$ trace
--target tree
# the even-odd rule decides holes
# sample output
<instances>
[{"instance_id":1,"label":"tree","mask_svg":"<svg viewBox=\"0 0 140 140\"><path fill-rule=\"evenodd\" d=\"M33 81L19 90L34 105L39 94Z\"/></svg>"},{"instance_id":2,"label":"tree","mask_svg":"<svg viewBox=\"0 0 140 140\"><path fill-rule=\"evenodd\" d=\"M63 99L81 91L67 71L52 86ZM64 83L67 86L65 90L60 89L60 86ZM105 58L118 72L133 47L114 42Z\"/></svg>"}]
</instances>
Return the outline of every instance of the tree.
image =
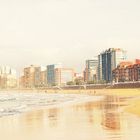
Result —
<instances>
[{"instance_id":1,"label":"tree","mask_svg":"<svg viewBox=\"0 0 140 140\"><path fill-rule=\"evenodd\" d=\"M71 81L67 82L67 85L75 85L75 82Z\"/></svg>"},{"instance_id":2,"label":"tree","mask_svg":"<svg viewBox=\"0 0 140 140\"><path fill-rule=\"evenodd\" d=\"M76 85L82 85L84 83L83 79L78 79L78 78L74 80Z\"/></svg>"}]
</instances>

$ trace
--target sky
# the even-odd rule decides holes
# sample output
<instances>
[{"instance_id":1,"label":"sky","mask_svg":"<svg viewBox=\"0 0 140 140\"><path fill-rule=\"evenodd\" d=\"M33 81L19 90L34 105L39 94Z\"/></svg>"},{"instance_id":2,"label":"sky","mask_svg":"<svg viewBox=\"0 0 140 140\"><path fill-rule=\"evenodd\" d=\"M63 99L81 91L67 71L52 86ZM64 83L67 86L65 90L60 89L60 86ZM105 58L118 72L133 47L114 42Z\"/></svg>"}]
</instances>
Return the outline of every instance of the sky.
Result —
<instances>
[{"instance_id":1,"label":"sky","mask_svg":"<svg viewBox=\"0 0 140 140\"><path fill-rule=\"evenodd\" d=\"M128 51L127 52L128 59L140 58L140 1L138 0L0 0L0 65L8 65L18 70L22 70L23 68L32 64L37 65L41 65L46 66L46 65L60 62L63 63L64 67L72 67L79 72L83 70L85 63L85 59L95 59L98 54L104 50L111 48L121 48Z\"/></svg>"}]
</instances>

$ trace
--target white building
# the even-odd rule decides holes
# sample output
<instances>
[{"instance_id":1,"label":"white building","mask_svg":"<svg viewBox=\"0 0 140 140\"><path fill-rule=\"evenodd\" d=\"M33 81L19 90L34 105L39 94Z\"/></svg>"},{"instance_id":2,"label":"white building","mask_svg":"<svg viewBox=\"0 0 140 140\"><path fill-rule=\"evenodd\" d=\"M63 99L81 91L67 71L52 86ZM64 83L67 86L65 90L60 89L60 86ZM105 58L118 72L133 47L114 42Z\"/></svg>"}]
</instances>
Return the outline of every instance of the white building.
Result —
<instances>
[{"instance_id":1,"label":"white building","mask_svg":"<svg viewBox=\"0 0 140 140\"><path fill-rule=\"evenodd\" d=\"M13 88L17 87L17 79L16 70L12 68L11 68L8 66L0 66L0 88Z\"/></svg>"},{"instance_id":2,"label":"white building","mask_svg":"<svg viewBox=\"0 0 140 140\"><path fill-rule=\"evenodd\" d=\"M66 85L68 81L69 82L74 80L74 70L73 69L65 68L58 68L56 69L55 70L55 84L61 86L62 85Z\"/></svg>"}]
</instances>

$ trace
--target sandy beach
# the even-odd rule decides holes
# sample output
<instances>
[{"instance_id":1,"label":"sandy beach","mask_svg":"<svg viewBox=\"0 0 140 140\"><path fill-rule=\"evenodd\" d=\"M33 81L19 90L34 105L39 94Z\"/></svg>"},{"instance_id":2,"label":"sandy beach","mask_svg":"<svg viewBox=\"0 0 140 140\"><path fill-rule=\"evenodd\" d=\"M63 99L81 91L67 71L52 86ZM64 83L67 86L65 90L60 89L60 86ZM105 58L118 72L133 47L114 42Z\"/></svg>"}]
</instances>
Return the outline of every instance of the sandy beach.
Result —
<instances>
[{"instance_id":1,"label":"sandy beach","mask_svg":"<svg viewBox=\"0 0 140 140\"><path fill-rule=\"evenodd\" d=\"M54 94L52 93L46 96L44 93L38 96L38 91L34 96L33 93L22 95L17 95L17 93L13 96L8 97L8 101L6 96L1 96L1 106L6 101L15 107L15 103L14 99L16 99L16 103L23 103L31 106L33 103L36 105L34 109L31 109L27 111L22 111L21 107L18 113L14 110L14 114L6 115L0 117L0 125L1 139L6 140L47 140L45 139L52 140L91 140L95 139L106 140L127 140L140 139L139 132L140 130L139 101L140 89L129 89L125 90L121 89L115 90L106 90L104 93L103 90L90 91L86 91L85 95L83 91L82 94L76 94L80 91L69 91L70 94L64 92L63 96L57 92ZM51 107L45 108L44 103L48 102L48 96L51 101L57 100L58 104L60 100L63 101L68 101L74 98L74 102L70 102L69 104L57 105ZM97 99L104 94L104 99ZM88 101L86 96L90 97ZM31 102L33 98L35 102ZM79 103L79 99L83 101ZM28 103L27 99L30 99ZM37 108L41 105L41 107Z\"/></svg>"}]
</instances>

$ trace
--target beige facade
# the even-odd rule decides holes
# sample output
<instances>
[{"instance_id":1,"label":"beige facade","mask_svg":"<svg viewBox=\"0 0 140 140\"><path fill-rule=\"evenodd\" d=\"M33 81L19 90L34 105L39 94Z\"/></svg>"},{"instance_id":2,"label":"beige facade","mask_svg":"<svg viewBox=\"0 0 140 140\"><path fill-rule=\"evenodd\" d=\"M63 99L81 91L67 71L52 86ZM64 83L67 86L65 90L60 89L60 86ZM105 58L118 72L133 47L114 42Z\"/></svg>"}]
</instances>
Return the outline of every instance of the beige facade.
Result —
<instances>
[{"instance_id":1,"label":"beige facade","mask_svg":"<svg viewBox=\"0 0 140 140\"><path fill-rule=\"evenodd\" d=\"M47 86L47 71L45 70L46 71L41 71L40 74L40 82L41 86L40 84L41 87Z\"/></svg>"},{"instance_id":2,"label":"beige facade","mask_svg":"<svg viewBox=\"0 0 140 140\"><path fill-rule=\"evenodd\" d=\"M46 86L46 81L47 83L46 76L46 70L42 71L41 72L41 67L39 66L30 65L32 66L24 68L24 74L21 78L20 76L20 87L29 88L33 88Z\"/></svg>"},{"instance_id":3,"label":"beige facade","mask_svg":"<svg viewBox=\"0 0 140 140\"><path fill-rule=\"evenodd\" d=\"M21 83L20 83L23 87L30 88L37 87L35 86L39 85L39 77L38 79L37 74L39 76L40 71L40 67L32 65L29 67L24 68L24 76L21 77Z\"/></svg>"}]
</instances>

